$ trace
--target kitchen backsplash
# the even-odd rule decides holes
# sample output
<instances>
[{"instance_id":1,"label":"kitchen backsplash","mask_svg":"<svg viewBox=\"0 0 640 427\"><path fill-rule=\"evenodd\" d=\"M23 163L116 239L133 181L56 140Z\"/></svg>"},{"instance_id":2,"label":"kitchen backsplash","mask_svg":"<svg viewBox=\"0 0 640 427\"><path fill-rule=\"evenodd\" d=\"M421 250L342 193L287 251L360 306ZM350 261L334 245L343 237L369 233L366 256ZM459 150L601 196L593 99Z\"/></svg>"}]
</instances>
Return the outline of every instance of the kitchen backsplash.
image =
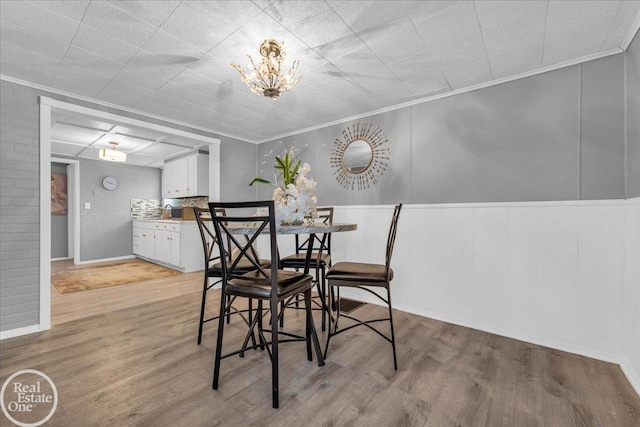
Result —
<instances>
[{"instance_id":1,"label":"kitchen backsplash","mask_svg":"<svg viewBox=\"0 0 640 427\"><path fill-rule=\"evenodd\" d=\"M181 207L183 208L187 207L191 207L208 208L208 197L189 197L191 198L186 198L178 199Z\"/></svg>"},{"instance_id":2,"label":"kitchen backsplash","mask_svg":"<svg viewBox=\"0 0 640 427\"><path fill-rule=\"evenodd\" d=\"M163 208L160 200L152 199L131 199L131 219L155 219L160 218Z\"/></svg>"}]
</instances>

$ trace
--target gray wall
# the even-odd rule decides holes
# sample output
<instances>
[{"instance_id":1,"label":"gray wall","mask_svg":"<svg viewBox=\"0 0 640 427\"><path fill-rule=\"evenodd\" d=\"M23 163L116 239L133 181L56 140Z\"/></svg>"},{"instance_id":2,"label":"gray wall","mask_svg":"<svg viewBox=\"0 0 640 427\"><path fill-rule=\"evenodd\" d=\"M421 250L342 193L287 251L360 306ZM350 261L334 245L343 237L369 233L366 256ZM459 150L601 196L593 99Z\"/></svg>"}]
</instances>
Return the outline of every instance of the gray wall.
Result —
<instances>
[{"instance_id":1,"label":"gray wall","mask_svg":"<svg viewBox=\"0 0 640 427\"><path fill-rule=\"evenodd\" d=\"M346 205L410 203L495 202L624 198L624 78L624 55L620 54L570 67L450 97L423 103L354 121L332 126L261 144L258 148L258 169L262 177L271 178L273 174L273 157L289 146L307 147L303 156L312 166L311 176L318 181L317 193L320 204ZM387 134L391 151L390 167L373 187L362 191L344 190L335 180L329 162L332 143L345 127L356 122L373 122ZM257 192L258 198L269 198L272 190L263 185Z\"/></svg>"},{"instance_id":2,"label":"gray wall","mask_svg":"<svg viewBox=\"0 0 640 427\"><path fill-rule=\"evenodd\" d=\"M84 261L122 256L132 254L132 228L130 216L130 202L131 198L150 199L159 199L161 195L161 170L156 168L150 168L96 160L80 159L80 259ZM107 191L102 185L102 181L105 176L115 176L121 185L114 191ZM91 209L87 210L84 206L86 202L90 203Z\"/></svg>"},{"instance_id":3,"label":"gray wall","mask_svg":"<svg viewBox=\"0 0 640 427\"><path fill-rule=\"evenodd\" d=\"M637 34L626 52L627 82L627 190L627 198L640 197L640 35Z\"/></svg>"},{"instance_id":4,"label":"gray wall","mask_svg":"<svg viewBox=\"0 0 640 427\"><path fill-rule=\"evenodd\" d=\"M39 138L38 107L33 90L0 82L0 331L33 325L39 322Z\"/></svg>"},{"instance_id":5,"label":"gray wall","mask_svg":"<svg viewBox=\"0 0 640 427\"><path fill-rule=\"evenodd\" d=\"M39 113L38 96L46 96L67 102L192 132L198 134L221 139L221 178L222 198L254 198L255 190L245 185L255 174L256 166L255 157L256 147L252 144L138 115L0 80L0 291L0 331L4 331L37 324L39 320L39 221ZM112 206L92 203L92 211L83 211L84 196L81 207L81 225L94 229L93 233L100 235L100 228L106 226L102 217L94 224L89 223L99 208L111 210ZM91 259L95 256L117 256L131 254L131 239L129 238L127 249L118 247L121 251L109 250L108 255L82 252L81 259ZM90 175L81 164L81 187L101 185L97 176L82 182ZM93 250L89 245L80 243L89 250ZM159 177L156 193L159 198ZM126 178L121 185L121 190L125 184ZM126 172L120 176L130 176ZM130 221L126 228L130 231Z\"/></svg>"},{"instance_id":6,"label":"gray wall","mask_svg":"<svg viewBox=\"0 0 640 427\"><path fill-rule=\"evenodd\" d=\"M51 258L64 258L68 257L68 214L62 215L51 215ZM67 175L67 164L51 162L51 173L62 174Z\"/></svg>"}]
</instances>

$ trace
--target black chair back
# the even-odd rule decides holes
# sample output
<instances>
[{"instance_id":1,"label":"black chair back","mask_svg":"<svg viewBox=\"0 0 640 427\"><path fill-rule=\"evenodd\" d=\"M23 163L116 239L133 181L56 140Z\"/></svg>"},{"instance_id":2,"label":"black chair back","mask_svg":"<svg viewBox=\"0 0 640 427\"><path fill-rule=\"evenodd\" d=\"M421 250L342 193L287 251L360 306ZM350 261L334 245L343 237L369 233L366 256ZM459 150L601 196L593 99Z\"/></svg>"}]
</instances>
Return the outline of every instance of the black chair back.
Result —
<instances>
[{"instance_id":1,"label":"black chair back","mask_svg":"<svg viewBox=\"0 0 640 427\"><path fill-rule=\"evenodd\" d=\"M386 251L385 262L387 273L389 276L390 269L390 265L395 243L399 217L402 206L401 204L395 206L393 215L391 221L387 243Z\"/></svg>"},{"instance_id":2,"label":"black chair back","mask_svg":"<svg viewBox=\"0 0 640 427\"><path fill-rule=\"evenodd\" d=\"M318 250L322 249L322 252L331 255L331 233L327 233L320 235L314 235L314 241L310 242L310 236L300 244L299 235L295 234L296 254L305 253L307 252L308 246L310 244L312 245L312 250ZM319 207L317 209L318 219L323 223L332 223L333 219L334 207Z\"/></svg>"},{"instance_id":3,"label":"black chair back","mask_svg":"<svg viewBox=\"0 0 640 427\"><path fill-rule=\"evenodd\" d=\"M224 273L223 280L223 287L228 280L244 275L247 271L234 272L241 259L247 259L255 268L255 275L254 280L262 282L266 281L276 283L270 279L277 277L277 263L272 262L269 273L261 266L255 247L258 238L263 232L268 231L270 238L270 245L271 259L277 259L277 242L274 201L257 201L255 202L209 202L209 208L215 232L216 240L220 249L220 254L222 269ZM246 216L246 208L266 208L268 213L254 216ZM239 234L234 234L230 228L241 227L248 224L252 224L244 235L245 239L241 239ZM231 254L234 247L237 253L232 256L223 256L223 254Z\"/></svg>"}]
</instances>

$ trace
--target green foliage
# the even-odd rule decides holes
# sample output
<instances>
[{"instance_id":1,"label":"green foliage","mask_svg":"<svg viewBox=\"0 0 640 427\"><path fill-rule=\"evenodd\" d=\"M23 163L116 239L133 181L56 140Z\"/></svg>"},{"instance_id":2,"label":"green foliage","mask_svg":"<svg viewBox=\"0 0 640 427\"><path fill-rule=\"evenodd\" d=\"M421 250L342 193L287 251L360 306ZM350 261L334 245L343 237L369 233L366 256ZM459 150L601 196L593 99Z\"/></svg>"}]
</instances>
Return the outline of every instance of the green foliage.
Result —
<instances>
[{"instance_id":1,"label":"green foliage","mask_svg":"<svg viewBox=\"0 0 640 427\"><path fill-rule=\"evenodd\" d=\"M275 183L266 179L259 177L254 178L249 185L251 186L255 183L259 183L268 184L276 186L281 185L278 181L282 180L282 186L285 187L290 184L295 183L295 178L301 166L301 160L296 160L296 156L293 148L286 150L284 156L275 156L276 163L274 167L278 173L279 179L277 178Z\"/></svg>"}]
</instances>

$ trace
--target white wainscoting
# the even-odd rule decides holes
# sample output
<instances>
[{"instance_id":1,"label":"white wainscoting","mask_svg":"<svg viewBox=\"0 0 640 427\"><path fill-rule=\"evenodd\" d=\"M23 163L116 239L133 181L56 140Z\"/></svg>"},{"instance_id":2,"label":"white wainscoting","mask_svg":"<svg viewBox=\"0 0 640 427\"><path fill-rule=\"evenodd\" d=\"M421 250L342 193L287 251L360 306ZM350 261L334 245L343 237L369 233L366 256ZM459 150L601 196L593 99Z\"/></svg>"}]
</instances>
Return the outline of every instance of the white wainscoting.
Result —
<instances>
[{"instance_id":1,"label":"white wainscoting","mask_svg":"<svg viewBox=\"0 0 640 427\"><path fill-rule=\"evenodd\" d=\"M640 228L640 199L607 201L496 203L441 205L405 205L402 210L392 265L395 272L392 291L394 308L445 321L620 364L635 388L640 393ZM392 206L349 206L335 208L334 222L357 222L358 231L333 234L332 246L334 263L342 260L383 263ZM293 252L292 236L279 236L281 253ZM374 302L372 298L344 290L343 295Z\"/></svg>"}]
</instances>

